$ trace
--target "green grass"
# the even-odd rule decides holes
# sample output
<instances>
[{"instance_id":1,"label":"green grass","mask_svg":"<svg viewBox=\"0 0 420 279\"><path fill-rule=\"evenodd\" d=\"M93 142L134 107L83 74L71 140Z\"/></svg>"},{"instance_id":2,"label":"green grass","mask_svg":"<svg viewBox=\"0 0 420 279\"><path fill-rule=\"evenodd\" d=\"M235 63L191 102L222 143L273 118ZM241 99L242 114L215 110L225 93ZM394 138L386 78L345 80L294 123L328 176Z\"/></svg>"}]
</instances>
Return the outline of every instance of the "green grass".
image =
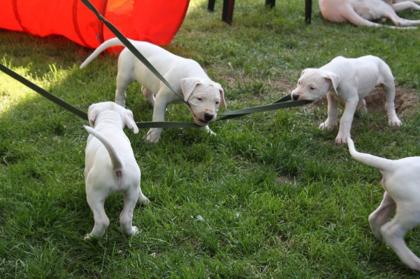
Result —
<instances>
[{"instance_id":1,"label":"green grass","mask_svg":"<svg viewBox=\"0 0 420 279\"><path fill-rule=\"evenodd\" d=\"M93 226L93 218L85 199L83 172L86 134L81 120L42 98L3 74L0 74L0 278L284 278L414 278L418 275L405 267L391 250L375 239L368 226L367 216L381 202L380 172L351 160L345 147L333 145L336 131L324 132L316 128L326 116L326 106L298 108L260 114L212 125L217 137L210 137L195 130L166 130L159 144L151 145L144 142L145 130L136 136L127 131L142 171L142 188L152 205L135 209L134 223L141 229L141 234L130 239L118 231L118 216L122 206L121 195L112 195L107 202L107 212L112 223L103 239L90 242L83 241L83 237ZM206 0L192 1L185 23L168 49L177 54L193 58L203 65L211 77L224 86L230 109L266 103L277 99L293 87L302 68L321 66L337 55L358 56L369 54L381 56L391 66L400 89L420 90L420 30L403 31L358 28L348 25L329 24L321 19L316 5L312 26L303 24L303 1L280 1L274 10L265 9L262 1L237 1L233 27L220 22L221 0L214 14L205 11ZM59 37L35 38L24 34L0 31L0 60L57 95L85 110L91 103L113 99L116 73L116 57L102 57L81 71L77 67L90 52ZM355 118L352 133L359 150L392 158L420 154L420 107L417 102L402 113L403 127L397 130L389 128L383 110ZM139 92L140 86L132 83L128 95L128 105L134 112L137 120L150 120L152 110ZM191 120L187 109L181 105L169 107L169 120ZM413 252L420 254L419 230L415 230L406 237ZM419 18L420 12L404 13L404 17Z\"/></svg>"}]
</instances>

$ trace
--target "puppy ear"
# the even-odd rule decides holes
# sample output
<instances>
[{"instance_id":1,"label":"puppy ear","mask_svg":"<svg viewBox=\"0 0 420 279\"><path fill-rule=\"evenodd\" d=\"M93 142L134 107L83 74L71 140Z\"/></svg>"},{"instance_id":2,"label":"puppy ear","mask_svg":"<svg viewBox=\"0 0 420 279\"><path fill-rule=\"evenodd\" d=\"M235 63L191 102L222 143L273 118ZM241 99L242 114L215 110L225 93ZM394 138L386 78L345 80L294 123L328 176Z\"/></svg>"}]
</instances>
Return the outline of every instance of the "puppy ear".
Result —
<instances>
[{"instance_id":1,"label":"puppy ear","mask_svg":"<svg viewBox=\"0 0 420 279\"><path fill-rule=\"evenodd\" d=\"M128 109L125 109L125 113L123 117L123 119L125 126L126 126L133 131L134 134L137 134L139 131L138 127L135 122L134 119L132 111Z\"/></svg>"},{"instance_id":2,"label":"puppy ear","mask_svg":"<svg viewBox=\"0 0 420 279\"><path fill-rule=\"evenodd\" d=\"M216 85L219 91L221 99L221 101L220 105L224 107L225 108L227 108L227 103L226 103L224 91L222 87L219 83L216 83Z\"/></svg>"},{"instance_id":3,"label":"puppy ear","mask_svg":"<svg viewBox=\"0 0 420 279\"><path fill-rule=\"evenodd\" d=\"M184 97L184 101L187 102L196 86L200 84L201 82L199 79L195 78L185 78L181 80L181 89Z\"/></svg>"},{"instance_id":4,"label":"puppy ear","mask_svg":"<svg viewBox=\"0 0 420 279\"><path fill-rule=\"evenodd\" d=\"M326 71L324 72L323 73L323 77L329 81L331 82L332 87L334 90L337 95L338 93L337 89L340 81L339 76L332 72Z\"/></svg>"},{"instance_id":5,"label":"puppy ear","mask_svg":"<svg viewBox=\"0 0 420 279\"><path fill-rule=\"evenodd\" d=\"M96 119L99 112L99 110L96 104L93 104L89 106L88 111L88 119L90 126L94 127Z\"/></svg>"}]
</instances>

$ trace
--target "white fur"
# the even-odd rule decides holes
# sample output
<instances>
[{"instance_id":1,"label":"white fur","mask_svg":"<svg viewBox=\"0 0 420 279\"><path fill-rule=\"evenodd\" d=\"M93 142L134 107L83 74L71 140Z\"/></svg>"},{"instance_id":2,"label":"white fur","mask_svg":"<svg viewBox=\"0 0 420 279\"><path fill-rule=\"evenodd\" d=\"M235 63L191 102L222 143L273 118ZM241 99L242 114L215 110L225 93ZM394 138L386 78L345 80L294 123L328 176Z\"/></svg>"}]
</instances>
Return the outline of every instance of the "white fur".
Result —
<instances>
[{"instance_id":1,"label":"white fur","mask_svg":"<svg viewBox=\"0 0 420 279\"><path fill-rule=\"evenodd\" d=\"M337 124L338 117L337 112L337 100L345 103L345 108L341 118L339 130L336 140L337 144L345 143L347 138L350 137L350 132L354 114L358 106L365 106L364 98L377 86L384 86L386 97L386 107L388 118L388 122L390 126L400 126L401 122L396 114L394 102L395 96L395 89L394 78L389 67L384 61L377 57L373 56L365 56L358 58L347 58L339 56L335 58L327 64L319 68L309 68L304 70L299 79L297 87L292 92L292 97L296 100L315 100L327 95L328 103L328 119L320 125L320 129L333 129Z\"/></svg>"},{"instance_id":2,"label":"white fur","mask_svg":"<svg viewBox=\"0 0 420 279\"><path fill-rule=\"evenodd\" d=\"M109 224L109 220L104 209L104 204L106 199L109 194L116 191L120 191L124 192L124 207L120 216L120 223L122 231L129 235L135 235L138 231L137 227L132 226L133 211L137 202L146 203L150 202L143 194L140 187L140 178L141 174L128 138L124 133L123 128L126 126L133 130L134 133L138 133L138 129L134 121L132 112L112 102L104 102L91 105L88 112L89 122L95 128L84 126L90 135L88 138L85 154L85 178L87 201L93 213L95 223L91 232L85 236L85 239L102 236Z\"/></svg>"},{"instance_id":3,"label":"white fur","mask_svg":"<svg viewBox=\"0 0 420 279\"><path fill-rule=\"evenodd\" d=\"M408 9L420 10L419 1L408 0L402 1L395 1L391 4L389 1L379 0L319 0L319 4L321 13L324 18L332 22L349 22L357 26L381 27L386 26L378 23L372 22L372 20L377 20L383 18L389 19L397 26L407 27L408 26L420 25L420 20L410 20L399 17L396 13L396 11L400 11Z\"/></svg>"},{"instance_id":4,"label":"white fur","mask_svg":"<svg viewBox=\"0 0 420 279\"><path fill-rule=\"evenodd\" d=\"M125 92L128 86L132 81L137 80L144 88L143 94L154 107L153 114L153 121L164 121L164 116L168 103L183 101L188 104L194 120L197 125L204 126L207 131L211 132L207 124L216 119L219 106L225 104L224 93L223 89L220 84L211 80L202 68L196 61L175 55L164 49L151 43L131 40L129 41L137 48L169 83L177 94L175 94L167 87L141 62L126 48L120 53L118 61L118 71L116 83L116 91L115 102L123 106L125 105ZM123 46L118 38L114 38L106 41L99 46L80 66L82 68L88 64L107 48L115 46ZM154 143L159 141L162 128L153 128L148 131L147 140Z\"/></svg>"},{"instance_id":5,"label":"white fur","mask_svg":"<svg viewBox=\"0 0 420 279\"><path fill-rule=\"evenodd\" d=\"M390 160L364 153L360 153L355 150L353 141L349 138L348 145L351 156L358 161L370 166L374 167L380 170L383 176L381 181L385 191L383 199L379 207L369 215L369 224L375 236L380 240L382 240L393 249L403 263L412 269L420 271L420 260L407 246L404 240L405 233L420 224L420 157L409 157L397 160ZM391 220L391 215L395 210L395 215Z\"/></svg>"}]
</instances>

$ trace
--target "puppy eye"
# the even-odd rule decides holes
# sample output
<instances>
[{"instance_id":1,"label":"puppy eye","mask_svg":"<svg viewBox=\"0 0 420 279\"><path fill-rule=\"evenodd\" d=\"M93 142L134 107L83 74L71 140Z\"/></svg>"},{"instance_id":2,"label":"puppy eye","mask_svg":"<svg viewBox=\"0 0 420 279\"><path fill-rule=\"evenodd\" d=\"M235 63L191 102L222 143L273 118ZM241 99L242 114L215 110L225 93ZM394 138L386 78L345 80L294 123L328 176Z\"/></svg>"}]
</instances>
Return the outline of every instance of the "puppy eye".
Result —
<instances>
[{"instance_id":1,"label":"puppy eye","mask_svg":"<svg viewBox=\"0 0 420 279\"><path fill-rule=\"evenodd\" d=\"M217 104L215 105L219 105L220 102L218 101L214 102Z\"/></svg>"},{"instance_id":2,"label":"puppy eye","mask_svg":"<svg viewBox=\"0 0 420 279\"><path fill-rule=\"evenodd\" d=\"M200 97L198 97L197 100L201 102L202 101L204 100Z\"/></svg>"},{"instance_id":3,"label":"puppy eye","mask_svg":"<svg viewBox=\"0 0 420 279\"><path fill-rule=\"evenodd\" d=\"M311 89L309 90L313 90L317 89L313 86L308 87Z\"/></svg>"}]
</instances>

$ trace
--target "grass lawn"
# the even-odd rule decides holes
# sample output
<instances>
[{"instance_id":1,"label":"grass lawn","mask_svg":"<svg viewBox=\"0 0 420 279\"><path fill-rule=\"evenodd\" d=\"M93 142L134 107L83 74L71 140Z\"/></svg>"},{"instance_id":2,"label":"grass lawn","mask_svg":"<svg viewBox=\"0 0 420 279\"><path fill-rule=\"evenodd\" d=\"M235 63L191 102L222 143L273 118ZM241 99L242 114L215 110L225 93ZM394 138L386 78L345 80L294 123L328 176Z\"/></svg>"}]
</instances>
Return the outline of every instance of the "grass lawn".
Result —
<instances>
[{"instance_id":1,"label":"grass lawn","mask_svg":"<svg viewBox=\"0 0 420 279\"><path fill-rule=\"evenodd\" d=\"M326 104L259 114L212 125L217 137L211 137L194 130L166 130L157 145L144 143L145 130L136 136L127 130L142 171L142 190L152 200L149 206L136 208L134 222L142 232L130 239L119 232L118 217L123 203L120 195L109 196L106 206L111 225L103 239L85 242L82 237L92 229L93 217L85 199L83 171L87 133L82 127L84 122L0 73L0 278L306 278L414 278L418 276L403 265L392 251L374 238L367 221L368 214L380 204L383 191L379 184L380 172L350 160L346 147L333 144L337 131L323 132L317 127L326 117ZM270 102L286 94L295 84L302 68L321 66L337 55L358 56L369 54L381 56L391 67L398 83L400 116L404 124L400 129L389 129L384 110L372 100L370 113L359 115L353 123L352 135L359 150L391 158L397 158L420 154L420 106L418 101L420 86L420 30L399 30L356 28L350 25L329 24L320 18L316 3L312 26L304 24L303 1L279 1L273 10L266 9L263 1L237 0L233 26L228 26L220 21L221 1L217 1L217 12L207 13L205 0L193 0L183 26L168 49L177 54L197 60L213 78L224 86L230 110ZM81 71L78 66L91 51L80 47L60 37L36 38L24 34L0 31L0 61L85 111L91 103L113 99L116 73L116 56L103 56ZM137 120L150 120L152 109L140 93L140 85L133 83L129 88L127 101ZM188 110L182 105L171 105L168 111L168 120L191 120ZM414 252L420 256L420 229L408 233L407 240ZM420 12L405 12L404 17L420 18Z\"/></svg>"}]
</instances>

